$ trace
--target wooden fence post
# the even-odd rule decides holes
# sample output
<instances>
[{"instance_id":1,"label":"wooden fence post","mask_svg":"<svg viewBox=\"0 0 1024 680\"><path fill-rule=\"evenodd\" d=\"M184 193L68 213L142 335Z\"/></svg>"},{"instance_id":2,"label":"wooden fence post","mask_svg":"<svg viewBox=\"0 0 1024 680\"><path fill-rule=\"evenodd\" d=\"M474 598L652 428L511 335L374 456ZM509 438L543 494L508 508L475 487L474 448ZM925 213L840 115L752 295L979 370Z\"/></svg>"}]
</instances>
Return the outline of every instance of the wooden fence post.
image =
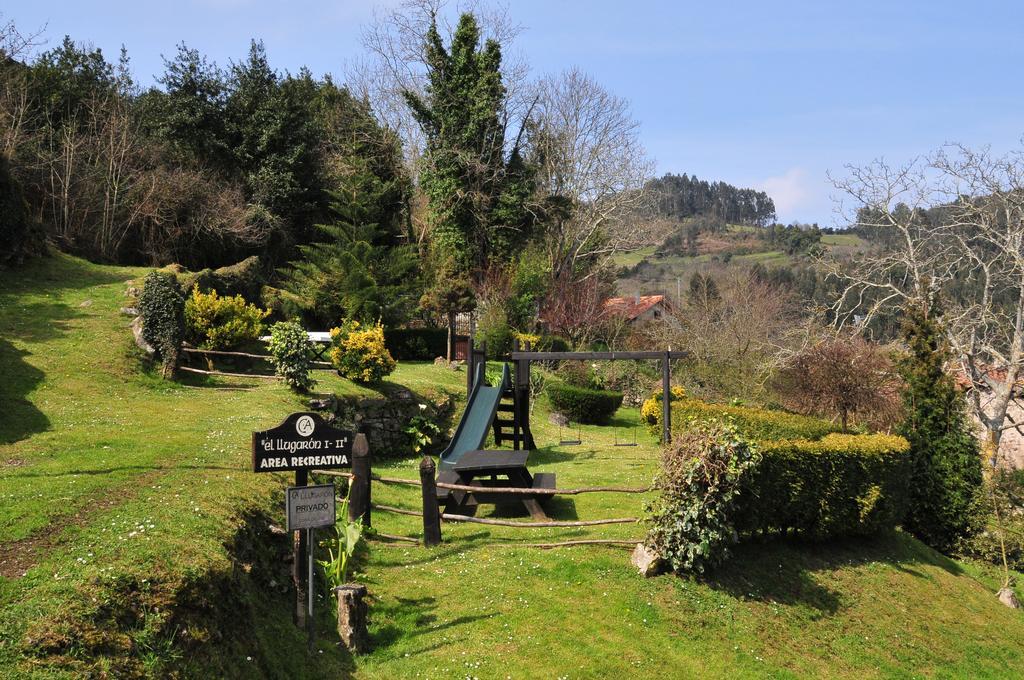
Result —
<instances>
[{"instance_id":1,"label":"wooden fence post","mask_svg":"<svg viewBox=\"0 0 1024 680\"><path fill-rule=\"evenodd\" d=\"M441 537L440 514L438 501L435 475L436 469L433 459L425 455L420 464L420 476L421 480L424 532L423 541L425 546L433 546L441 543Z\"/></svg>"},{"instance_id":2,"label":"wooden fence post","mask_svg":"<svg viewBox=\"0 0 1024 680\"><path fill-rule=\"evenodd\" d=\"M665 351L662 362L663 366L663 415L662 413L663 427L662 439L665 444L671 442L671 376L670 351Z\"/></svg>"},{"instance_id":3,"label":"wooden fence post","mask_svg":"<svg viewBox=\"0 0 1024 680\"><path fill-rule=\"evenodd\" d=\"M467 396L472 393L475 370L475 357L474 353L475 349L472 333L467 340L466 358L467 384Z\"/></svg>"},{"instance_id":4,"label":"wooden fence post","mask_svg":"<svg viewBox=\"0 0 1024 680\"><path fill-rule=\"evenodd\" d=\"M355 435L352 452L352 475L351 482L352 486L349 498L348 512L350 521L355 521L361 517L363 527L371 527L371 468L368 441L364 433L360 432Z\"/></svg>"}]
</instances>

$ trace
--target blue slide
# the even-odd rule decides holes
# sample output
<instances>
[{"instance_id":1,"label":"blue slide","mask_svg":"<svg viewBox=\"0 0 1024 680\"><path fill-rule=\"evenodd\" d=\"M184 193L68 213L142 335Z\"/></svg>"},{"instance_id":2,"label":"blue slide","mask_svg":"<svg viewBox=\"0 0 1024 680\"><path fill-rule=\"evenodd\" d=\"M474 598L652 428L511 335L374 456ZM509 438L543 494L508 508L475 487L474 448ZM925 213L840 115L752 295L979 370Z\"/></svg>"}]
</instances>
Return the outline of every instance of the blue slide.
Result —
<instances>
[{"instance_id":1,"label":"blue slide","mask_svg":"<svg viewBox=\"0 0 1024 680\"><path fill-rule=\"evenodd\" d=\"M510 374L508 364L504 365L501 382L498 386L487 386L486 381L486 362L480 362L477 366L473 389L470 395L466 408L450 443L442 452L440 458L439 472L451 470L467 452L481 449L487 438L503 394L510 384Z\"/></svg>"}]
</instances>

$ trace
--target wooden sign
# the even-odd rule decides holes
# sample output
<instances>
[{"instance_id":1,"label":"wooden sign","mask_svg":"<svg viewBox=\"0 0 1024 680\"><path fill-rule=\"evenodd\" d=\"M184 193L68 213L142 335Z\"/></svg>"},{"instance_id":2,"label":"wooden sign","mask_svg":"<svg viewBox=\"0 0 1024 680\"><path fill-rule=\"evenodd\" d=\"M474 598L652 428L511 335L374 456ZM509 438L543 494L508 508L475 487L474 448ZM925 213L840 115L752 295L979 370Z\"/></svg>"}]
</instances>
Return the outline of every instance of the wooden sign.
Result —
<instances>
[{"instance_id":1,"label":"wooden sign","mask_svg":"<svg viewBox=\"0 0 1024 680\"><path fill-rule=\"evenodd\" d=\"M287 530L292 531L334 526L336 519L336 503L335 488L333 484L289 487L286 494L286 506Z\"/></svg>"},{"instance_id":2,"label":"wooden sign","mask_svg":"<svg viewBox=\"0 0 1024 680\"><path fill-rule=\"evenodd\" d=\"M280 425L265 431L252 432L253 471L258 473L265 472L298 471L317 469L350 468L352 464L352 447L355 433L334 428L315 413L294 413L286 418Z\"/></svg>"}]
</instances>

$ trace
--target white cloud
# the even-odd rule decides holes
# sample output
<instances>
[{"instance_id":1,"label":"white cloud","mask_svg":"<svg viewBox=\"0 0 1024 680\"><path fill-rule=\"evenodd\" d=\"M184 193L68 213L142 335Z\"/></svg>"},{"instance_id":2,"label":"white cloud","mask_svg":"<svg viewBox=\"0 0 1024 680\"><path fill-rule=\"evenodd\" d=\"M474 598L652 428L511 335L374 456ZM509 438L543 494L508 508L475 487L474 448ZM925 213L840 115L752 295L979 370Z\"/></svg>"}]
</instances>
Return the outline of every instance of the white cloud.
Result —
<instances>
[{"instance_id":1,"label":"white cloud","mask_svg":"<svg viewBox=\"0 0 1024 680\"><path fill-rule=\"evenodd\" d=\"M794 166L781 175L770 177L758 183L755 187L766 192L774 200L777 212L780 220L792 219L795 214L801 212L801 208L806 208L812 193L808 187L807 174L803 168Z\"/></svg>"}]
</instances>

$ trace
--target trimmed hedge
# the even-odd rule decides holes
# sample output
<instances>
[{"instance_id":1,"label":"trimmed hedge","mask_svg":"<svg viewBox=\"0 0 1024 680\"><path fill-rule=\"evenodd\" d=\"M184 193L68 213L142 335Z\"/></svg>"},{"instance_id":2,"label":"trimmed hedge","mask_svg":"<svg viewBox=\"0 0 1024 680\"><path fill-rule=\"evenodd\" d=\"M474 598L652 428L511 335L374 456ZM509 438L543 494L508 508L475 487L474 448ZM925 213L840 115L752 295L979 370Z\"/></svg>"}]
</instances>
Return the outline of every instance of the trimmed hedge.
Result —
<instances>
[{"instance_id":1,"label":"trimmed hedge","mask_svg":"<svg viewBox=\"0 0 1024 680\"><path fill-rule=\"evenodd\" d=\"M550 402L553 409L569 416L571 420L585 424L606 424L622 404L624 396L621 392L606 391L574 386L560 381L551 381L545 388Z\"/></svg>"},{"instance_id":2,"label":"trimmed hedge","mask_svg":"<svg viewBox=\"0 0 1024 680\"><path fill-rule=\"evenodd\" d=\"M674 436L698 423L711 419L729 420L742 436L755 441L796 439L817 440L840 430L838 425L821 419L778 411L772 411L755 408L712 404L693 399L672 400L672 432ZM656 435L661 433L661 408L659 391L658 395L644 403L641 412L642 419ZM651 401L656 403L652 406L648 405Z\"/></svg>"},{"instance_id":3,"label":"trimmed hedge","mask_svg":"<svg viewBox=\"0 0 1024 680\"><path fill-rule=\"evenodd\" d=\"M763 441L757 444L762 458L744 484L733 515L735 529L741 533L776 533L792 531L809 538L818 539L869 534L898 525L906 513L913 462L908 443L903 437L881 434L865 435L830 434L818 441L799 440Z\"/></svg>"},{"instance_id":4,"label":"trimmed hedge","mask_svg":"<svg viewBox=\"0 0 1024 680\"><path fill-rule=\"evenodd\" d=\"M404 328L385 330L385 345L390 354L397 360L432 360L438 357L446 357L448 332L446 328Z\"/></svg>"}]
</instances>

